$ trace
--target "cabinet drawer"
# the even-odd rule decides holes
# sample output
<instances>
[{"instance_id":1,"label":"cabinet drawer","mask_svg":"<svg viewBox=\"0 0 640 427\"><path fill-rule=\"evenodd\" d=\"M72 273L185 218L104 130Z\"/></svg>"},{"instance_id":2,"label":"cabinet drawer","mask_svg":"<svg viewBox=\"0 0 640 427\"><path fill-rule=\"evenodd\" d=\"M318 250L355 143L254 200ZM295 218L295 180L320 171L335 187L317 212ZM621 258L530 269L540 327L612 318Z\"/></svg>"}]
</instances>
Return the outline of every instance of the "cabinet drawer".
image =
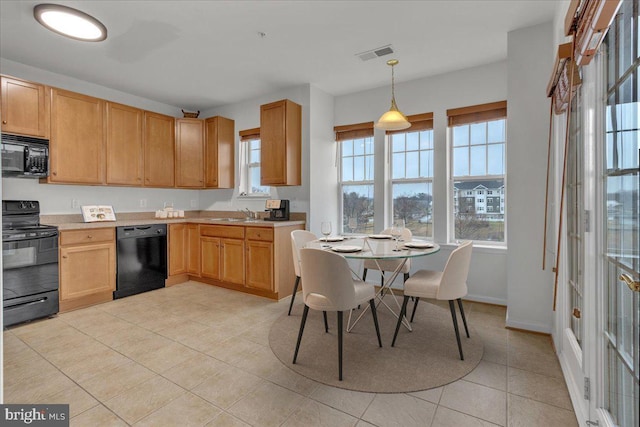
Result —
<instances>
[{"instance_id":1,"label":"cabinet drawer","mask_svg":"<svg viewBox=\"0 0 640 427\"><path fill-rule=\"evenodd\" d=\"M245 235L244 231L244 227L240 226L200 226L200 235L203 236L218 237L229 238L244 239Z\"/></svg>"},{"instance_id":2,"label":"cabinet drawer","mask_svg":"<svg viewBox=\"0 0 640 427\"><path fill-rule=\"evenodd\" d=\"M246 227L246 239L250 240L267 241L273 241L273 229L269 228L259 227Z\"/></svg>"},{"instance_id":3,"label":"cabinet drawer","mask_svg":"<svg viewBox=\"0 0 640 427\"><path fill-rule=\"evenodd\" d=\"M60 244L63 246L67 245L102 242L113 242L115 238L115 228L100 228L98 229L91 229L67 231L62 231L60 234Z\"/></svg>"}]
</instances>

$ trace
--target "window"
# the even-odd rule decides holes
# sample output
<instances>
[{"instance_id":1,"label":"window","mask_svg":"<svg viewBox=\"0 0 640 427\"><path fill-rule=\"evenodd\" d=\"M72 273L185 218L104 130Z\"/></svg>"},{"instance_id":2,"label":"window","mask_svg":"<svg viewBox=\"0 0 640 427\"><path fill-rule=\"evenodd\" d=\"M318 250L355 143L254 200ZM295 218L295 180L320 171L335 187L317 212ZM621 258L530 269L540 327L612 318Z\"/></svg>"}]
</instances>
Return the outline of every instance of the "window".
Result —
<instances>
[{"instance_id":1,"label":"window","mask_svg":"<svg viewBox=\"0 0 640 427\"><path fill-rule=\"evenodd\" d=\"M433 163L434 149L433 138L433 113L428 113L407 117L412 124L409 129L401 131L387 132L391 151L391 180L392 218L404 219L406 227L411 230L413 235L433 238Z\"/></svg>"},{"instance_id":2,"label":"window","mask_svg":"<svg viewBox=\"0 0 640 427\"><path fill-rule=\"evenodd\" d=\"M485 211L484 198L475 199L474 193L479 196L496 192L503 195L505 183L506 161L506 101L448 110L450 137L451 171L453 211L451 236L455 239L468 239L489 242L505 242L505 216L504 197L498 205L494 203L491 210Z\"/></svg>"},{"instance_id":3,"label":"window","mask_svg":"<svg viewBox=\"0 0 640 427\"><path fill-rule=\"evenodd\" d=\"M269 187L260 185L260 128L246 130L240 131L240 140L241 148L239 157L241 174L240 181L240 195L251 196L268 196L270 192Z\"/></svg>"},{"instance_id":4,"label":"window","mask_svg":"<svg viewBox=\"0 0 640 427\"><path fill-rule=\"evenodd\" d=\"M373 121L354 125L339 126L334 128L339 149L339 157L340 161L339 172L341 199L342 224L337 232L366 233L371 233L375 232L374 215L374 155L373 132Z\"/></svg>"}]
</instances>

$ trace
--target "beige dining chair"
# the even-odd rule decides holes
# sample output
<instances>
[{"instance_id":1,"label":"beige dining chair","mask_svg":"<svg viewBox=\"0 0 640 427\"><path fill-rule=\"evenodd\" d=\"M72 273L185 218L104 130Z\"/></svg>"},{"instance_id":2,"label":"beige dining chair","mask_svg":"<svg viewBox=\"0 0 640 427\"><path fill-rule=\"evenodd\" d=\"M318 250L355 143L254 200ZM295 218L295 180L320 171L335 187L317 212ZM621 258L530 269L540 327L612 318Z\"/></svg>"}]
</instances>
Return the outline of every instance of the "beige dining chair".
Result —
<instances>
[{"instance_id":1,"label":"beige dining chair","mask_svg":"<svg viewBox=\"0 0 640 427\"><path fill-rule=\"evenodd\" d=\"M343 379L343 312L356 308L359 304L369 302L376 331L379 347L382 347L381 339L377 316L376 307L374 302L375 292L373 284L354 279L346 259L338 254L320 249L305 248L300 250L301 266L301 277L303 284L303 293L304 309L292 364L296 363L300 345L309 309L337 312L338 347L339 369L339 380Z\"/></svg>"},{"instance_id":2,"label":"beige dining chair","mask_svg":"<svg viewBox=\"0 0 640 427\"><path fill-rule=\"evenodd\" d=\"M415 297L415 302L411 320L412 322L420 298L428 298L440 300L448 300L451 313L459 351L460 359L464 361L454 301L457 300L467 337L470 337L461 298L467 295L467 280L472 250L472 241L466 241L458 246L450 255L443 271L420 270L413 274L404 284L404 299L391 346L394 347L402 319L406 314L407 303L410 297Z\"/></svg>"},{"instance_id":3,"label":"beige dining chair","mask_svg":"<svg viewBox=\"0 0 640 427\"><path fill-rule=\"evenodd\" d=\"M304 230L295 230L291 232L291 239L293 259L294 270L296 277L289 307L288 314L290 317L291 312L301 279L300 266L300 257L299 253L301 249L305 247L307 243L318 239L314 233ZM323 315L325 327L325 332L328 332L328 324L326 311L323 311Z\"/></svg>"},{"instance_id":4,"label":"beige dining chair","mask_svg":"<svg viewBox=\"0 0 640 427\"><path fill-rule=\"evenodd\" d=\"M376 260L368 259L364 261L363 280L366 280L367 273L368 269L380 271L381 275L381 286L384 286L384 272L394 272L403 261L404 260ZM406 281L409 277L411 265L411 260L407 259L403 267L399 273L403 273L403 281ZM403 241L407 242L412 240L412 233L408 228L404 228L401 238ZM380 233L381 234L391 235L391 228L387 228Z\"/></svg>"}]
</instances>

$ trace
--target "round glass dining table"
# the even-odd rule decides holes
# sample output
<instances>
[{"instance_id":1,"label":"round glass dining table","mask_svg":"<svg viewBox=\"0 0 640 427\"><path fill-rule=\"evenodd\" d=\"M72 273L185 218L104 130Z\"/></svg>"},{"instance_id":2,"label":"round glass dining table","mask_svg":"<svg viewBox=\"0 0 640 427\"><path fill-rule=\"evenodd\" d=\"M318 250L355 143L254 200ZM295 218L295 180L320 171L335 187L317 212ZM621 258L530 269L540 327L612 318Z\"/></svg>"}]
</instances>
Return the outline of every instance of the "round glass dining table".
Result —
<instances>
[{"instance_id":1,"label":"round glass dining table","mask_svg":"<svg viewBox=\"0 0 640 427\"><path fill-rule=\"evenodd\" d=\"M398 315L384 300L384 296L389 294L393 297L399 313L401 307L391 287L394 281L405 265L408 259L422 257L439 252L441 246L426 241L413 239L409 242L400 241L396 242L388 235L369 235L371 236L343 237L330 237L309 242L305 247L331 251L339 254L348 259L360 260L373 259L382 275L384 271L378 261L387 260L398 260L396 267L390 276L386 277L376 294L378 305L383 304L397 319ZM369 307L366 306L356 320L351 325L351 312L347 324L347 331L350 332L364 314ZM405 316L402 323L411 331L411 326ZM360 278L359 274L354 271L354 275Z\"/></svg>"}]
</instances>

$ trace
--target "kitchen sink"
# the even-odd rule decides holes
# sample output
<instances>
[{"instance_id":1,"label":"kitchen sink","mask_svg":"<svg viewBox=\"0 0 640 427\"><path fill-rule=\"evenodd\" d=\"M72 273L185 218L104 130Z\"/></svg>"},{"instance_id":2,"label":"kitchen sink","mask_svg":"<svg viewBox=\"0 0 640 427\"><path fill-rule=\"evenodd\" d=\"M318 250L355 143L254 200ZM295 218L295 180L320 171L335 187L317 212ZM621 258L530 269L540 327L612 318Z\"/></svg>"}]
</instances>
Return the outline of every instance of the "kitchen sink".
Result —
<instances>
[{"instance_id":1,"label":"kitchen sink","mask_svg":"<svg viewBox=\"0 0 640 427\"><path fill-rule=\"evenodd\" d=\"M212 221L235 222L251 223L255 223L262 222L262 220L255 219L235 218L210 218L207 220Z\"/></svg>"}]
</instances>

